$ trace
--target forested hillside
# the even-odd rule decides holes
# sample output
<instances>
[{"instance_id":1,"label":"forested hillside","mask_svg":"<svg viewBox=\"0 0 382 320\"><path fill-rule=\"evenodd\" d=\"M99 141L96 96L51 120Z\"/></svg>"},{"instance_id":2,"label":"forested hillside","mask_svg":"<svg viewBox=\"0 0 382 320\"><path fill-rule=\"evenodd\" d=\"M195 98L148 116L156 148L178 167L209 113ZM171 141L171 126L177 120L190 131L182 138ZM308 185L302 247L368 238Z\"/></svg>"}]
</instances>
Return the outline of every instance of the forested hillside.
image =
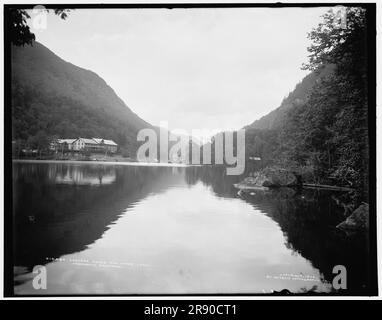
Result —
<instances>
[{"instance_id":1,"label":"forested hillside","mask_svg":"<svg viewBox=\"0 0 382 320\"><path fill-rule=\"evenodd\" d=\"M280 128L284 122L286 116L289 110L294 106L298 105L302 105L306 102L309 95L312 89L321 79L325 77L329 74L333 72L334 67L333 65L329 65L324 68L316 72L313 72L304 77L302 81L296 85L295 89L284 99L279 107L266 115L259 119L254 121L251 125L244 128L249 129L271 129Z\"/></svg>"},{"instance_id":2,"label":"forested hillside","mask_svg":"<svg viewBox=\"0 0 382 320\"><path fill-rule=\"evenodd\" d=\"M123 148L135 156L137 131L151 126L133 113L106 82L95 73L76 66L63 60L41 44L33 41L33 46L27 45L18 47L12 46L12 117L13 139L25 143L31 147L44 148L52 137L68 138L85 137L101 137L114 140Z\"/></svg>"},{"instance_id":3,"label":"forested hillside","mask_svg":"<svg viewBox=\"0 0 382 320\"><path fill-rule=\"evenodd\" d=\"M328 12L323 18L323 22L308 35L312 43L309 49L309 62L303 67L312 71L282 103L280 107L266 116L246 127L246 141L247 155L262 156L262 165L277 165L300 172L307 181L351 186L360 191L360 195L365 199L368 193L368 167L369 155L368 122L366 22L365 12L362 8L347 8L347 28L342 28L332 13Z\"/></svg>"}]
</instances>

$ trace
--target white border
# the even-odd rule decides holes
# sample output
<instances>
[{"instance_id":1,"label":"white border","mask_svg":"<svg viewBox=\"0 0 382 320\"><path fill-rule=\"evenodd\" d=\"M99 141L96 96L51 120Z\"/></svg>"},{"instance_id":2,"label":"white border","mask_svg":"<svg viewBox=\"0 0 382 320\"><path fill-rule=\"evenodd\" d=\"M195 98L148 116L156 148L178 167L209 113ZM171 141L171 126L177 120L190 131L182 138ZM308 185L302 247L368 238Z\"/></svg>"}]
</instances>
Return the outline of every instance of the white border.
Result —
<instances>
[{"instance_id":1,"label":"white border","mask_svg":"<svg viewBox=\"0 0 382 320\"><path fill-rule=\"evenodd\" d=\"M262 296L172 296L152 296L114 297L110 296L80 297L71 296L65 297L20 297L4 298L3 293L3 251L0 258L0 299L11 300L101 300L177 300L229 300L233 301L238 300L381 300L382 274L380 263L382 259L381 247L382 243L382 235L377 231L378 280L379 295L376 297L355 297L319 296L300 296L284 297ZM0 28L1 36L1 71L2 75L1 80L1 92L0 97L2 105L0 112L0 142L1 146L0 157L0 177L1 181L0 192L0 204L1 208L0 229L0 248L3 250L4 210L4 161L4 83L4 67L3 63L4 59L3 28L3 4L37 4L36 2L22 0L8 1L1 0L0 14L1 14ZM156 0L147 1L143 0L128 1L114 0L103 0L102 2L98 1L81 1L81 4L96 4L100 3L107 4L138 4L153 3L157 4L164 3L244 3L252 4L261 3L274 3L279 2L266 0L254 1L243 0L239 1L213 0L202 1L182 0L166 0L162 1ZM377 18L377 83L380 84L382 79L381 65L378 62L381 53L382 43L380 35L382 32L382 22L380 18L380 13L382 10L382 1L369 1L365 2L361 1L351 0L346 1L342 0L333 1L323 0L314 1L309 0L299 2L304 3L326 3L329 7L333 3L376 3ZM377 127L376 138L377 148L376 152L377 160L377 213L381 211L381 202L378 200L382 198L381 189L381 170L379 169L381 164L381 151L379 148L379 142L382 138L381 121L382 112L380 108L381 102L381 90L377 85ZM38 4L58 4L62 3L69 4L75 4L79 1L71 0L65 0L61 1L53 0L38 1ZM382 223L377 214L377 230L382 230ZM281 3L299 3L295 0L282 0Z\"/></svg>"}]
</instances>

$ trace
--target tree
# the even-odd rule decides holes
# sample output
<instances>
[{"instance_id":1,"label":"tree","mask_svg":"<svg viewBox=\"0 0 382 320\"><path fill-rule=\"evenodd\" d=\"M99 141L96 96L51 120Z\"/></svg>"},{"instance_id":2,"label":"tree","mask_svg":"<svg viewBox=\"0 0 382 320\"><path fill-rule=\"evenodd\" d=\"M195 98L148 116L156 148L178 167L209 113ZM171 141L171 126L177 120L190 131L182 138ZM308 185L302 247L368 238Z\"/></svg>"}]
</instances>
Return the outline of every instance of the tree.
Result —
<instances>
[{"instance_id":1,"label":"tree","mask_svg":"<svg viewBox=\"0 0 382 320\"><path fill-rule=\"evenodd\" d=\"M359 200L367 201L368 185L368 137L367 60L366 31L367 24L365 10L361 8L346 8L346 27L339 22L335 13L331 10L323 16L323 22L308 35L312 44L308 49L309 53L308 62L302 68L312 71L283 102L272 118L273 123L277 118L276 139L271 135L269 130L247 130L247 154L255 153L269 156L269 165L277 165L298 171L308 181L318 183L333 183L341 185L350 185L358 190ZM268 146L267 150L262 146Z\"/></svg>"},{"instance_id":2,"label":"tree","mask_svg":"<svg viewBox=\"0 0 382 320\"><path fill-rule=\"evenodd\" d=\"M8 17L8 29L10 33L10 40L12 44L17 46L32 45L35 39L35 35L31 32L29 27L26 21L31 18L27 10L23 9L11 8L7 8L8 12L7 11ZM53 9L54 13L62 19L65 20L70 10L68 9ZM48 13L49 9L44 10Z\"/></svg>"},{"instance_id":3,"label":"tree","mask_svg":"<svg viewBox=\"0 0 382 320\"><path fill-rule=\"evenodd\" d=\"M334 71L316 84L304 106L293 110L289 117L287 132L293 132L292 139L296 144L295 150L300 148L293 156L302 156L301 150L306 153L307 159L300 158L301 162L313 161L316 172L323 178L335 178L338 183L351 185L362 191L367 197L368 183L368 126L367 119L368 111L367 88L367 61L366 28L367 24L365 10L361 8L346 8L346 28L339 24L336 15L331 11L324 15L324 21L308 35L313 44L307 49L310 53L309 62L302 67L317 73L328 65L334 65ZM297 117L301 117L295 125L291 126L292 121L296 122Z\"/></svg>"}]
</instances>

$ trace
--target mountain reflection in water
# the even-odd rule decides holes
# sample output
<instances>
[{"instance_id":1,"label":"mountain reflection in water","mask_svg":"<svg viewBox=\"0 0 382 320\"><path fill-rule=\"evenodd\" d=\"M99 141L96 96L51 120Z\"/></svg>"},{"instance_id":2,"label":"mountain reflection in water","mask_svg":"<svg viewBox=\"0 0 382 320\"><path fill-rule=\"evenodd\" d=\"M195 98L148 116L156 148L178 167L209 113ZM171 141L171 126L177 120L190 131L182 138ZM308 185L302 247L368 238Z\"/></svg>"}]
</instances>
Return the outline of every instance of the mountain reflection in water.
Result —
<instances>
[{"instance_id":1,"label":"mountain reflection in water","mask_svg":"<svg viewBox=\"0 0 382 320\"><path fill-rule=\"evenodd\" d=\"M310 190L298 191L291 189L240 194L232 185L243 177L226 176L223 167L195 167L183 168L119 166L96 164L48 164L14 163L13 173L14 191L14 257L16 294L148 293L265 293L287 289L293 292L332 292L333 266L342 265L347 267L349 293L362 293L368 289L367 238L363 235L350 239L334 228L343 218L343 209L333 200L330 192ZM32 270L35 265L46 265L48 275L46 292L35 291L32 286ZM98 263L72 263L81 261Z\"/></svg>"}]
</instances>

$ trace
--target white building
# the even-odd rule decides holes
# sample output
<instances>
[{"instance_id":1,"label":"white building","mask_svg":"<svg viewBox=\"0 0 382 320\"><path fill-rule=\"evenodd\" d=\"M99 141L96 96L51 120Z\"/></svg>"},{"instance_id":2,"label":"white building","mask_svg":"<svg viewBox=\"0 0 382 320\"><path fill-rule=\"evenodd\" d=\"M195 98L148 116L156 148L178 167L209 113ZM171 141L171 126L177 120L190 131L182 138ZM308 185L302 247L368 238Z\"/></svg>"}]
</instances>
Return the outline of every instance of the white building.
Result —
<instances>
[{"instance_id":1,"label":"white building","mask_svg":"<svg viewBox=\"0 0 382 320\"><path fill-rule=\"evenodd\" d=\"M86 149L90 151L98 151L99 145L97 142L92 139L84 138L78 138L77 140L76 138L72 144L73 146L73 150L77 151Z\"/></svg>"},{"instance_id":2,"label":"white building","mask_svg":"<svg viewBox=\"0 0 382 320\"><path fill-rule=\"evenodd\" d=\"M77 139L58 139L53 145L52 143L52 147L59 151L70 150L72 150L73 146L73 142Z\"/></svg>"},{"instance_id":3,"label":"white building","mask_svg":"<svg viewBox=\"0 0 382 320\"><path fill-rule=\"evenodd\" d=\"M100 138L93 138L92 140L96 141L97 142L99 146L101 146L108 151L112 153L118 152L117 151L118 145L113 141L112 140L108 140Z\"/></svg>"},{"instance_id":4,"label":"white building","mask_svg":"<svg viewBox=\"0 0 382 320\"><path fill-rule=\"evenodd\" d=\"M63 150L71 150L75 151L86 150L92 152L102 152L117 153L118 145L114 141L100 138L79 138L75 139L57 139L56 150L60 151Z\"/></svg>"}]
</instances>

